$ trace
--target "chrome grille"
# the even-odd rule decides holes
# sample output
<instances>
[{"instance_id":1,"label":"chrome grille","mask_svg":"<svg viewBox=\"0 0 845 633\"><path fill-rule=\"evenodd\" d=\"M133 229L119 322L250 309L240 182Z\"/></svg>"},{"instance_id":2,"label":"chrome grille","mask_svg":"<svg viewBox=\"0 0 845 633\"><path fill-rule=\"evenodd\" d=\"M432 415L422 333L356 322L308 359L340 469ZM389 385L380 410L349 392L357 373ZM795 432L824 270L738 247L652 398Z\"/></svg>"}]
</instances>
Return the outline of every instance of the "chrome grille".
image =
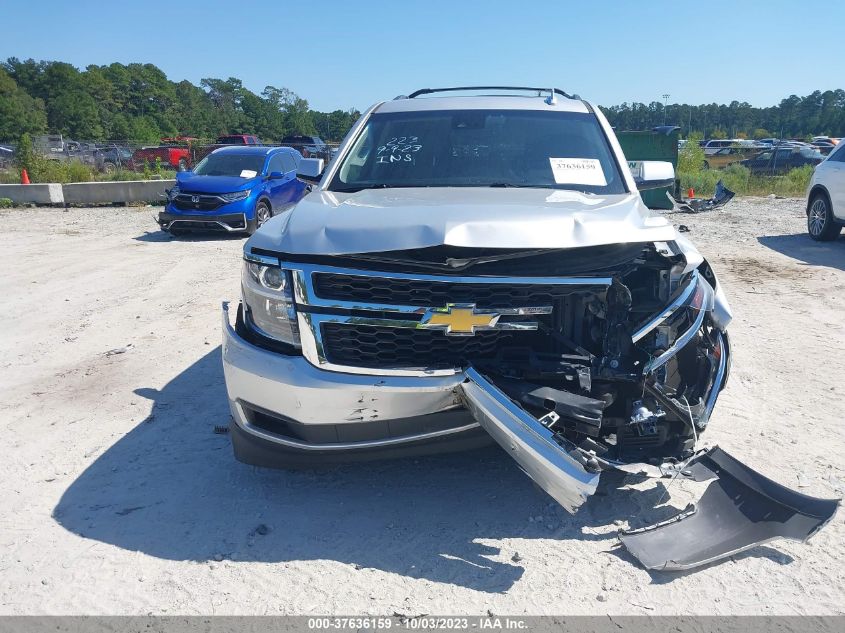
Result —
<instances>
[{"instance_id":1,"label":"chrome grille","mask_svg":"<svg viewBox=\"0 0 845 633\"><path fill-rule=\"evenodd\" d=\"M181 210L189 210L210 211L218 208L223 205L223 201L218 196L185 193L181 193L174 197L173 203L175 207ZM193 201L196 197L196 202Z\"/></svg>"},{"instance_id":2,"label":"chrome grille","mask_svg":"<svg viewBox=\"0 0 845 633\"><path fill-rule=\"evenodd\" d=\"M411 279L325 273L315 273L314 278L314 291L318 297L351 302L374 302L422 307L445 306L450 303L472 303L481 308L507 308L545 305L553 305L555 301L573 292L571 287L551 284L491 284L480 282L433 281L426 279Z\"/></svg>"},{"instance_id":3,"label":"chrome grille","mask_svg":"<svg viewBox=\"0 0 845 633\"><path fill-rule=\"evenodd\" d=\"M441 331L339 323L323 323L322 328L322 340L327 359L333 364L374 368L385 368L414 367L430 369L449 369L466 366L469 362L493 358L503 346L522 345L527 347L533 339L539 336L536 332L494 331L482 331L471 337L448 337Z\"/></svg>"},{"instance_id":4,"label":"chrome grille","mask_svg":"<svg viewBox=\"0 0 845 633\"><path fill-rule=\"evenodd\" d=\"M605 277L477 277L379 272L281 261L281 267L291 272L303 353L310 362L324 369L358 374L422 376L455 374L471 360L492 357L502 346L538 348L544 335L538 331L538 322L553 327L556 317L552 308L570 301L567 297L602 291L613 281ZM459 337L446 335L443 331L421 329L424 313L444 308L452 304L469 304L501 314L500 324L523 323L528 331L477 331L474 336Z\"/></svg>"}]
</instances>

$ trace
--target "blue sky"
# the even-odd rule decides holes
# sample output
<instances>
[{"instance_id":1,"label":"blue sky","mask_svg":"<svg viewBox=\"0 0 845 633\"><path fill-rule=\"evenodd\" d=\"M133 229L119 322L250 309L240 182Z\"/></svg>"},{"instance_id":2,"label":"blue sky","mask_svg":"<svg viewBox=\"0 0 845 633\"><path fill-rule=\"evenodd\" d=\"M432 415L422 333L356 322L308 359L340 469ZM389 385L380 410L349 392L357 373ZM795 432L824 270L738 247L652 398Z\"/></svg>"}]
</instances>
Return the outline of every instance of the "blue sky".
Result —
<instances>
[{"instance_id":1,"label":"blue sky","mask_svg":"<svg viewBox=\"0 0 845 633\"><path fill-rule=\"evenodd\" d=\"M481 84L554 85L604 105L635 101L650 102L669 92L671 104L747 101L753 105L772 105L791 93L805 95L815 89L845 88L845 55L841 30L845 20L845 0L828 0L810 3L793 1L609 1L552 2L451 0L337 1L203 1L133 2L0 0L0 59L15 57L66 61L82 68L89 64L149 62L163 69L171 80L239 77L249 89L259 93L267 84L292 89L318 110L357 108L422 87Z\"/></svg>"}]
</instances>

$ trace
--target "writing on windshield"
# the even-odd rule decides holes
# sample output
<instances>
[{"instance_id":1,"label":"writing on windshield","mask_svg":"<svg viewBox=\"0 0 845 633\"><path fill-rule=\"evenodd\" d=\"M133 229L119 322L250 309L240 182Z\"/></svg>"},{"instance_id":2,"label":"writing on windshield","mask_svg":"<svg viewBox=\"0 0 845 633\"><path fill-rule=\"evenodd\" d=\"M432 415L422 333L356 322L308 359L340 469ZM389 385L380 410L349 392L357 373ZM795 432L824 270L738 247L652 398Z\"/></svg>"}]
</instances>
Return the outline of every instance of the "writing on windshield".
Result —
<instances>
[{"instance_id":1,"label":"writing on windshield","mask_svg":"<svg viewBox=\"0 0 845 633\"><path fill-rule=\"evenodd\" d=\"M338 191L355 191L366 188L492 186L534 187L577 190L591 193L625 193L626 187L606 138L595 116L589 113L553 112L526 110L447 110L384 113L371 116L344 159L328 189Z\"/></svg>"}]
</instances>

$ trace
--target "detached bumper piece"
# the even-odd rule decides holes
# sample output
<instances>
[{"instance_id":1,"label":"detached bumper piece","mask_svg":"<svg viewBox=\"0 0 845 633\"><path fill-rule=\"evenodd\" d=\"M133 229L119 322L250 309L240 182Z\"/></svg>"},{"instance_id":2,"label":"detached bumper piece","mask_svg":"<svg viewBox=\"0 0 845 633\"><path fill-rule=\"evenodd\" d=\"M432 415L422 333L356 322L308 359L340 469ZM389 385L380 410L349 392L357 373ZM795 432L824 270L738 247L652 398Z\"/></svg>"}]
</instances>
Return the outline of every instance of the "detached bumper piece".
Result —
<instances>
[{"instance_id":1,"label":"detached bumper piece","mask_svg":"<svg viewBox=\"0 0 845 633\"><path fill-rule=\"evenodd\" d=\"M595 491L599 480L598 468L593 472L588 471L576 447L558 436L554 432L515 403L500 389L474 369L470 367L466 372L467 381L461 384L465 403L474 418L535 482L567 510L573 514Z\"/></svg>"},{"instance_id":2,"label":"detached bumper piece","mask_svg":"<svg viewBox=\"0 0 845 633\"><path fill-rule=\"evenodd\" d=\"M697 506L692 505L672 519L649 527L619 533L622 544L648 569L677 571L688 569L716 561L778 538L806 541L833 518L840 501L815 498L791 490L767 478L741 463L720 448L715 447L667 470L643 464L627 465L623 470L660 477L679 476L697 481L712 481ZM536 418L518 403L530 404L535 400L554 400L558 391L521 385L515 381L497 379L495 384L475 369L468 368L461 388L464 402L476 421L518 464L522 470L570 513L574 513L596 490L601 469L615 466L578 447L554 431L553 427L558 415ZM582 416L584 424L590 425L591 416L600 414L600 403L585 398L564 402L562 414Z\"/></svg>"},{"instance_id":3,"label":"detached bumper piece","mask_svg":"<svg viewBox=\"0 0 845 633\"><path fill-rule=\"evenodd\" d=\"M683 472L696 481L715 479L708 487L697 506L692 505L672 519L649 527L619 533L622 544L648 569L672 571L686 570L725 558L778 538L806 541L833 518L840 501L811 497L786 488L746 466L717 446L688 462Z\"/></svg>"}]
</instances>

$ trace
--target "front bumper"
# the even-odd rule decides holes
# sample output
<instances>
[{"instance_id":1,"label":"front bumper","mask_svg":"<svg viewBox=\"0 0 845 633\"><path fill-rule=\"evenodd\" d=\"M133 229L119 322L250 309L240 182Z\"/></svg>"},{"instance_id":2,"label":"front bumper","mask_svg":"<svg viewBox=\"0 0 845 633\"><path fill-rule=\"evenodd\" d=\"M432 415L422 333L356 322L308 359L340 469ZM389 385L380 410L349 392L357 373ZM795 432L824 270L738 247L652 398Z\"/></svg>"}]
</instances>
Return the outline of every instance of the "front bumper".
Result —
<instances>
[{"instance_id":1,"label":"front bumper","mask_svg":"<svg viewBox=\"0 0 845 633\"><path fill-rule=\"evenodd\" d=\"M650 527L621 533L620 541L647 569L682 570L719 560L777 537L805 541L833 518L839 501L813 498L792 491L768 479L716 447L685 461L656 465L612 463L562 437L542 418L535 418L486 377L471 367L453 376L367 376L320 370L301 356L285 355L258 348L239 335L226 303L223 307L223 365L232 415L231 432L236 458L259 466L284 467L323 465L331 462L402 456L465 449L495 440L533 480L569 512L575 512L595 491L602 471L610 468L651 477L687 478L702 481L713 479L698 507L692 506L672 519ZM722 362L712 386L712 401L725 381L728 351L724 338L719 336Z\"/></svg>"},{"instance_id":2,"label":"front bumper","mask_svg":"<svg viewBox=\"0 0 845 633\"><path fill-rule=\"evenodd\" d=\"M200 213L173 213L166 211L159 213L157 222L163 230L177 229L188 230L239 232L246 231L250 225L245 213L217 213L216 211Z\"/></svg>"},{"instance_id":3,"label":"front bumper","mask_svg":"<svg viewBox=\"0 0 845 633\"><path fill-rule=\"evenodd\" d=\"M251 344L238 334L228 304L223 305L223 367L232 417L233 441L237 458L252 464L274 467L284 467L386 457L394 457L464 449L491 443L490 438L462 405L459 393L463 375L440 377L377 377L338 373L318 369L302 357L271 352Z\"/></svg>"}]
</instances>

